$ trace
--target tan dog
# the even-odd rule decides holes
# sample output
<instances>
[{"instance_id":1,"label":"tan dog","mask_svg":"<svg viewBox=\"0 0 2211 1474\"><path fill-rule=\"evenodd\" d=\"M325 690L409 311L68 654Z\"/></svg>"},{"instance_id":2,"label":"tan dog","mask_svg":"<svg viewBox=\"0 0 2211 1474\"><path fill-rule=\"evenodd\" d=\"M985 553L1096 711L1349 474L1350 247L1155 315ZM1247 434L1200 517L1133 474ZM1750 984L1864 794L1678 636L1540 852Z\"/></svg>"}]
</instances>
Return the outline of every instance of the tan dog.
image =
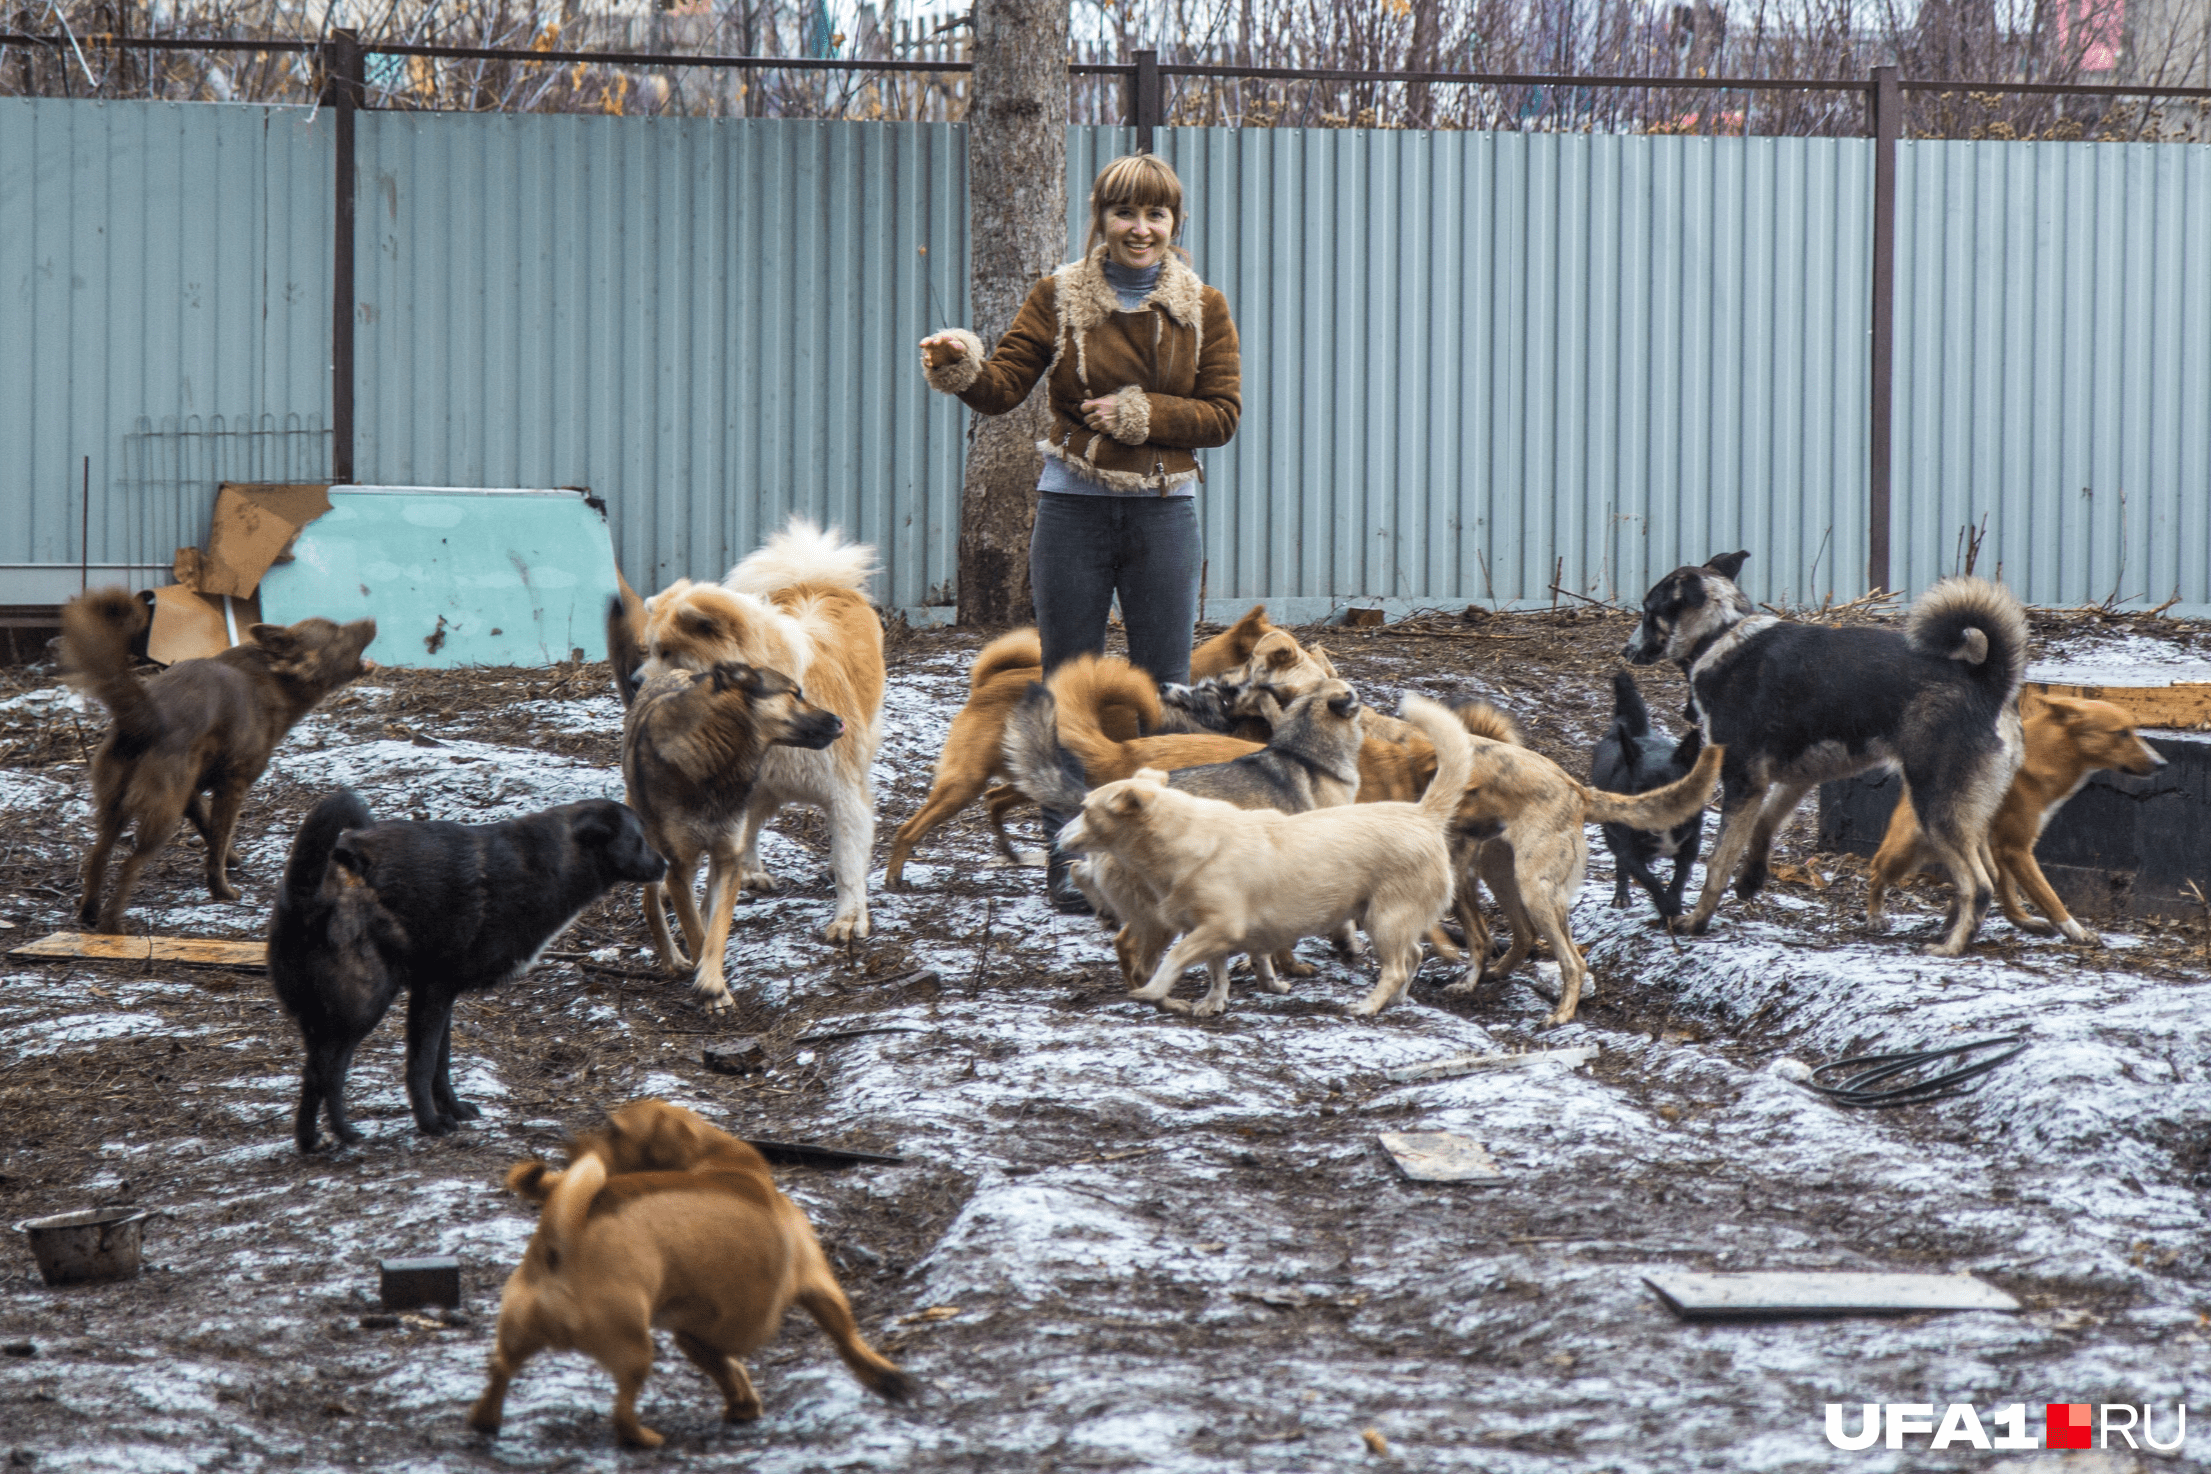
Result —
<instances>
[{"instance_id":1,"label":"tan dog","mask_svg":"<svg viewBox=\"0 0 2211 1474\"><path fill-rule=\"evenodd\" d=\"M2024 759L1989 828L1989 867L1994 875L1997 900L2007 918L2021 930L2040 935L2060 932L2076 943L2096 940L2061 903L2036 861L2033 850L2050 818L2084 785L2092 772L2109 769L2144 777L2165 765L2165 760L2140 739L2127 712L2110 702L2024 693L2019 700L2024 733ZM1866 905L1867 921L1881 924L1886 889L1940 860L1923 838L1908 792L1898 801L1882 843L1871 864ZM2026 914L2017 891L2022 889L2050 921L2042 922Z\"/></svg>"},{"instance_id":2,"label":"tan dog","mask_svg":"<svg viewBox=\"0 0 2211 1474\"><path fill-rule=\"evenodd\" d=\"M835 714L807 702L797 685L777 672L726 661L703 673L669 670L645 682L626 712L621 752L627 803L640 817L648 843L669 863L668 877L645 885L646 914L660 965L671 971L695 969L693 989L710 1011L732 1006L724 976L724 958L739 885L738 835L768 752L778 747L818 751L837 741L845 726ZM609 606L609 643L621 668L626 628L619 602ZM694 903L693 882L701 856L709 858L705 923ZM675 946L667 926L666 903L672 902L689 956ZM617 682L626 699L629 685Z\"/></svg>"},{"instance_id":3,"label":"tan dog","mask_svg":"<svg viewBox=\"0 0 2211 1474\"><path fill-rule=\"evenodd\" d=\"M758 1418L762 1405L739 1358L770 1341L794 1301L814 1317L859 1382L888 1399L909 1397L916 1382L865 1342L804 1214L780 1193L758 1152L675 1106L650 1100L625 1107L608 1133L585 1137L569 1170L554 1174L535 1161L520 1164L509 1174L510 1187L545 1202L538 1228L504 1290L486 1389L469 1414L469 1425L488 1434L500 1430L507 1386L529 1357L544 1349L582 1350L617 1380L612 1422L623 1443L653 1449L664 1440L638 1420L636 1403L654 1358L654 1328L672 1330L677 1346L723 1393L725 1422ZM682 1157L688 1144L690 1168L669 1169L658 1164ZM689 1125L669 1126L668 1116L689 1117ZM615 1171L624 1162L643 1162L639 1170Z\"/></svg>"},{"instance_id":4,"label":"tan dog","mask_svg":"<svg viewBox=\"0 0 2211 1474\"><path fill-rule=\"evenodd\" d=\"M1035 629L1024 626L985 645L970 670L970 696L952 724L937 762L933 784L920 809L896 831L886 868L885 885L904 890L903 868L917 843L980 796L984 799L996 851L1011 862L1020 860L1005 831L1005 817L1028 799L1018 789L991 781L1004 776L1002 753L1005 721L1031 684L1042 679L1040 639ZM1190 658L1193 680L1216 676L1245 664L1258 640L1273 628L1262 605L1256 605L1235 624L1195 647ZM1139 714L1113 704L1101 711L1101 726L1119 741L1142 735Z\"/></svg>"},{"instance_id":5,"label":"tan dog","mask_svg":"<svg viewBox=\"0 0 2211 1474\"><path fill-rule=\"evenodd\" d=\"M1469 962L1466 976L1446 991L1466 992L1508 973L1528 956L1534 937L1541 935L1561 967L1561 996L1546 1024L1570 1022L1587 985L1588 969L1570 934L1570 908L1583 883L1587 860L1586 823L1613 822L1656 832L1680 823L1703 807L1718 780L1725 749L1706 748L1689 774L1675 783L1636 796L1615 794L1583 785L1553 761L1525 748L1517 725L1495 708L1479 702L1462 705L1457 714L1471 741L1471 778L1457 804L1452 827L1454 870L1461 877L1455 907L1466 934ZM1477 877L1489 886L1513 929L1512 949L1493 967L1486 967L1490 940L1475 903Z\"/></svg>"},{"instance_id":6,"label":"tan dog","mask_svg":"<svg viewBox=\"0 0 2211 1474\"><path fill-rule=\"evenodd\" d=\"M80 594L63 611L62 661L69 683L108 708L114 721L91 765L97 838L83 865L79 923L98 933L119 933L128 900L145 866L166 845L181 820L189 820L206 845L206 881L213 900L239 899L226 874L244 798L291 727L326 696L372 667L361 654L377 633L373 619L342 625L316 617L288 626L255 624L248 641L213 657L181 661L145 682L132 671L131 641L151 619L146 606L123 587ZM126 826L136 830L112 895L101 899L110 857Z\"/></svg>"},{"instance_id":7,"label":"tan dog","mask_svg":"<svg viewBox=\"0 0 2211 1474\"><path fill-rule=\"evenodd\" d=\"M669 670L703 671L728 660L779 672L805 688L813 702L843 719L845 734L821 752L779 747L765 754L739 830L738 884L746 888L772 892L779 884L758 862L759 830L786 803L814 804L828 811L836 905L825 935L834 944L864 939L870 932L866 887L874 834L873 800L869 773L878 744L885 677L880 620L862 590L874 569L874 551L797 518L733 568L721 586L680 580L644 603L644 628L636 633L645 658L635 674L646 679Z\"/></svg>"},{"instance_id":8,"label":"tan dog","mask_svg":"<svg viewBox=\"0 0 2211 1474\"><path fill-rule=\"evenodd\" d=\"M1435 751L1417 729L1403 719L1369 710L1361 758L1361 801L1410 801L1424 793L1435 772ZM1242 674L1245 680L1265 684L1290 697L1304 694L1326 681L1340 678L1324 645L1301 646L1288 631L1277 629L1258 640Z\"/></svg>"},{"instance_id":9,"label":"tan dog","mask_svg":"<svg viewBox=\"0 0 2211 1474\"><path fill-rule=\"evenodd\" d=\"M1420 802L1361 803L1294 814L1245 809L1173 790L1156 771L1108 784L1092 792L1059 841L1070 852L1105 854L1138 871L1160 894L1158 916L1181 937L1164 955L1149 984L1129 996L1202 1017L1220 1013L1227 1003L1227 958L1241 951L1258 957L1355 920L1365 928L1381 963L1378 985L1351 1013L1372 1016L1403 992L1419 962L1422 938L1451 903L1453 874L1446 831L1471 769L1471 743L1457 719L1435 702L1408 696L1404 710L1440 754L1438 776ZM1213 987L1196 1005L1181 1005L1167 997L1185 969L1200 963L1211 969Z\"/></svg>"}]
</instances>

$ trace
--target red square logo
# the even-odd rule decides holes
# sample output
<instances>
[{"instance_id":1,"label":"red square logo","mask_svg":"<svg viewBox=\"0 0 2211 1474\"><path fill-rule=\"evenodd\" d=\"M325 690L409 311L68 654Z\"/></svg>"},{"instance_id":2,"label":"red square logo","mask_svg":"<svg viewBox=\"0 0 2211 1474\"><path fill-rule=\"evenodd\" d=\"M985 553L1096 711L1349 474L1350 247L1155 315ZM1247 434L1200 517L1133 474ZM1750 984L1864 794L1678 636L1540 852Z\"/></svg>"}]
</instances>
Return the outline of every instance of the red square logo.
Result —
<instances>
[{"instance_id":1,"label":"red square logo","mask_svg":"<svg viewBox=\"0 0 2211 1474\"><path fill-rule=\"evenodd\" d=\"M2046 1429L2045 1446L2052 1449L2088 1449L2092 1447L2091 1406L2087 1404L2060 1403L2046 1405Z\"/></svg>"}]
</instances>

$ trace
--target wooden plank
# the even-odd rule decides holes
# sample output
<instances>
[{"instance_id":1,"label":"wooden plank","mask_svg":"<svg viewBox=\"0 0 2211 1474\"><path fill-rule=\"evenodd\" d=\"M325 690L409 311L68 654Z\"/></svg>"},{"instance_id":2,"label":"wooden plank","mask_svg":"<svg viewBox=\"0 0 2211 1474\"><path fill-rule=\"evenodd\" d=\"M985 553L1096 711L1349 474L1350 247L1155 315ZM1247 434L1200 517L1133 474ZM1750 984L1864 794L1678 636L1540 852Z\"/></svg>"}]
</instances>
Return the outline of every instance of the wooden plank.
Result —
<instances>
[{"instance_id":1,"label":"wooden plank","mask_svg":"<svg viewBox=\"0 0 2211 1474\"><path fill-rule=\"evenodd\" d=\"M36 958L83 958L97 960L150 961L209 966L265 968L266 944L262 941L93 934L60 931L10 951L9 956Z\"/></svg>"},{"instance_id":2,"label":"wooden plank","mask_svg":"<svg viewBox=\"0 0 2211 1474\"><path fill-rule=\"evenodd\" d=\"M1489 1069L1511 1068L1543 1062L1554 1062L1570 1067L1583 1063L1600 1053L1598 1046L1581 1046L1569 1048L1531 1051L1521 1053L1464 1053L1385 1071L1385 1078L1398 1082L1451 1078Z\"/></svg>"},{"instance_id":3,"label":"wooden plank","mask_svg":"<svg viewBox=\"0 0 2211 1474\"><path fill-rule=\"evenodd\" d=\"M1844 1272L1755 1272L1721 1273L1668 1272L1645 1276L1645 1281L1676 1314L1688 1319L1975 1310L2016 1312L2022 1308L2015 1298L1968 1275Z\"/></svg>"},{"instance_id":4,"label":"wooden plank","mask_svg":"<svg viewBox=\"0 0 2211 1474\"><path fill-rule=\"evenodd\" d=\"M1408 1180L1427 1182L1464 1182L1488 1185L1502 1184L1507 1179L1483 1146L1469 1138L1451 1133L1426 1132L1418 1133L1380 1133L1378 1141Z\"/></svg>"},{"instance_id":5,"label":"wooden plank","mask_svg":"<svg viewBox=\"0 0 2211 1474\"><path fill-rule=\"evenodd\" d=\"M2211 682L2189 682L2158 686L2109 686L2027 681L2024 688L2044 695L2107 701L2126 711L2138 727L2185 730L2199 728L2211 723Z\"/></svg>"}]
</instances>

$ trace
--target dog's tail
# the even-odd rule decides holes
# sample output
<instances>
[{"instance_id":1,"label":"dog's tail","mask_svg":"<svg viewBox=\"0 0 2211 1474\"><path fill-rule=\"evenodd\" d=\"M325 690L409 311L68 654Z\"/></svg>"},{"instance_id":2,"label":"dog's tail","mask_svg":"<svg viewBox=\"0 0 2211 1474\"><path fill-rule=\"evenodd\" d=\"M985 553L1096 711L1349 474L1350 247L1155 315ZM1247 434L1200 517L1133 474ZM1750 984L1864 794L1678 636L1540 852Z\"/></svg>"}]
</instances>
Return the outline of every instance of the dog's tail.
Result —
<instances>
[{"instance_id":1,"label":"dog's tail","mask_svg":"<svg viewBox=\"0 0 2211 1474\"><path fill-rule=\"evenodd\" d=\"M1081 761L1060 742L1055 696L1041 683L1031 683L1023 700L1008 717L1003 742L1003 758L1011 785L1047 811L1070 815L1081 808L1089 786Z\"/></svg>"},{"instance_id":2,"label":"dog's tail","mask_svg":"<svg viewBox=\"0 0 2211 1474\"><path fill-rule=\"evenodd\" d=\"M1625 795L1583 786L1587 806L1585 818L1592 821L1624 824L1631 828L1655 833L1674 828L1701 812L1717 782L1725 750L1723 746L1704 747L1690 772L1677 781L1639 795Z\"/></svg>"},{"instance_id":3,"label":"dog's tail","mask_svg":"<svg viewBox=\"0 0 2211 1474\"><path fill-rule=\"evenodd\" d=\"M132 669L131 641L151 620L146 607L126 589L118 587L84 593L67 603L62 616L62 662L68 683L106 706L113 717L116 750L125 757L143 751L159 739L163 724L158 710Z\"/></svg>"},{"instance_id":4,"label":"dog's tail","mask_svg":"<svg viewBox=\"0 0 2211 1474\"><path fill-rule=\"evenodd\" d=\"M1057 706L1058 741L1075 755L1087 772L1113 770L1121 746L1105 732L1102 722L1103 713L1117 706L1133 713L1137 731L1157 732L1162 717L1156 684L1148 674L1122 659L1083 655L1065 662L1046 682Z\"/></svg>"},{"instance_id":5,"label":"dog's tail","mask_svg":"<svg viewBox=\"0 0 2211 1474\"><path fill-rule=\"evenodd\" d=\"M1255 604L1237 622L1197 647L1192 654L1190 670L1193 682L1225 674L1245 664L1258 640L1275 628L1268 618L1264 604Z\"/></svg>"},{"instance_id":6,"label":"dog's tail","mask_svg":"<svg viewBox=\"0 0 2211 1474\"><path fill-rule=\"evenodd\" d=\"M2017 692L2023 676L2028 631L2024 612L2016 598L2000 585L1974 577L1951 577L1939 581L1916 600L1907 618L1906 636L1920 653L1961 661L1971 669L1978 683L2007 700Z\"/></svg>"},{"instance_id":7,"label":"dog's tail","mask_svg":"<svg viewBox=\"0 0 2211 1474\"><path fill-rule=\"evenodd\" d=\"M1471 780L1473 769L1473 746L1459 716L1438 702L1415 695L1406 695L1401 707L1402 715L1425 734L1437 753L1436 773L1420 799L1420 807L1442 824L1449 825Z\"/></svg>"},{"instance_id":8,"label":"dog's tail","mask_svg":"<svg viewBox=\"0 0 2211 1474\"><path fill-rule=\"evenodd\" d=\"M1515 719L1486 702L1468 701L1457 705L1453 710L1464 731L1473 736L1516 746L1526 746L1524 735Z\"/></svg>"},{"instance_id":9,"label":"dog's tail","mask_svg":"<svg viewBox=\"0 0 2211 1474\"><path fill-rule=\"evenodd\" d=\"M1640 738L1650 735L1652 729L1648 710L1633 676L1623 669L1614 673L1612 683L1615 701L1614 722L1627 738Z\"/></svg>"},{"instance_id":10,"label":"dog's tail","mask_svg":"<svg viewBox=\"0 0 2211 1474\"><path fill-rule=\"evenodd\" d=\"M320 889L328 863L343 831L368 826L372 821L371 812L360 795L349 789L338 789L318 802L297 831L276 901L277 909L298 911L310 905Z\"/></svg>"},{"instance_id":11,"label":"dog's tail","mask_svg":"<svg viewBox=\"0 0 2211 1474\"><path fill-rule=\"evenodd\" d=\"M549 1232L553 1254L549 1267L557 1268L579 1239L592 1203L607 1180L607 1167L604 1158L594 1152L576 1158L561 1176L545 1200L541 1223Z\"/></svg>"},{"instance_id":12,"label":"dog's tail","mask_svg":"<svg viewBox=\"0 0 2211 1474\"><path fill-rule=\"evenodd\" d=\"M642 641L642 605L633 612L627 599L619 594L610 600L606 618L606 632L608 657L618 694L626 711L633 703L638 689L637 673L644 660Z\"/></svg>"},{"instance_id":13,"label":"dog's tail","mask_svg":"<svg viewBox=\"0 0 2211 1474\"><path fill-rule=\"evenodd\" d=\"M978 691L999 675L1024 668L1042 668L1041 637L1034 627L1024 627L1009 632L988 643L978 654L970 670L969 677L971 694Z\"/></svg>"},{"instance_id":14,"label":"dog's tail","mask_svg":"<svg viewBox=\"0 0 2211 1474\"><path fill-rule=\"evenodd\" d=\"M863 591L878 567L874 546L847 542L836 528L821 528L802 516L793 515L784 530L768 538L763 546L741 560L724 579L724 586L734 592L764 596L805 584Z\"/></svg>"}]
</instances>

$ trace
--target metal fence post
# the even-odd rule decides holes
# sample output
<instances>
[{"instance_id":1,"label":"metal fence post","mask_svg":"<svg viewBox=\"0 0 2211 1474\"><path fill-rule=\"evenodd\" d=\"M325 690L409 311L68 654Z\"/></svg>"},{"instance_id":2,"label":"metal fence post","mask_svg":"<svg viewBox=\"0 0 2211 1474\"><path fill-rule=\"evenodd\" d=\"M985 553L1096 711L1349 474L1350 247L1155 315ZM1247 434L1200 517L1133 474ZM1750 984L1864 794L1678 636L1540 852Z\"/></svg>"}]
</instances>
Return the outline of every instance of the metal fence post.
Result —
<instances>
[{"instance_id":1,"label":"metal fence post","mask_svg":"<svg viewBox=\"0 0 2211 1474\"><path fill-rule=\"evenodd\" d=\"M1891 487L1896 221L1896 156L1902 121L1897 66L1874 67L1868 92L1875 147L1874 161L1871 308L1871 367L1868 590L1891 588Z\"/></svg>"},{"instance_id":2,"label":"metal fence post","mask_svg":"<svg viewBox=\"0 0 2211 1474\"><path fill-rule=\"evenodd\" d=\"M1130 78L1129 103L1129 123L1136 130L1136 151L1147 153L1154 151L1154 131L1163 121L1163 94L1156 49L1138 49L1131 54L1135 69Z\"/></svg>"},{"instance_id":3,"label":"metal fence post","mask_svg":"<svg viewBox=\"0 0 2211 1474\"><path fill-rule=\"evenodd\" d=\"M323 47L324 77L323 104L330 107L335 121L331 362L332 428L331 480L339 484L354 483L354 368L356 177L355 113L365 94L365 65L357 30L335 29Z\"/></svg>"}]
</instances>

